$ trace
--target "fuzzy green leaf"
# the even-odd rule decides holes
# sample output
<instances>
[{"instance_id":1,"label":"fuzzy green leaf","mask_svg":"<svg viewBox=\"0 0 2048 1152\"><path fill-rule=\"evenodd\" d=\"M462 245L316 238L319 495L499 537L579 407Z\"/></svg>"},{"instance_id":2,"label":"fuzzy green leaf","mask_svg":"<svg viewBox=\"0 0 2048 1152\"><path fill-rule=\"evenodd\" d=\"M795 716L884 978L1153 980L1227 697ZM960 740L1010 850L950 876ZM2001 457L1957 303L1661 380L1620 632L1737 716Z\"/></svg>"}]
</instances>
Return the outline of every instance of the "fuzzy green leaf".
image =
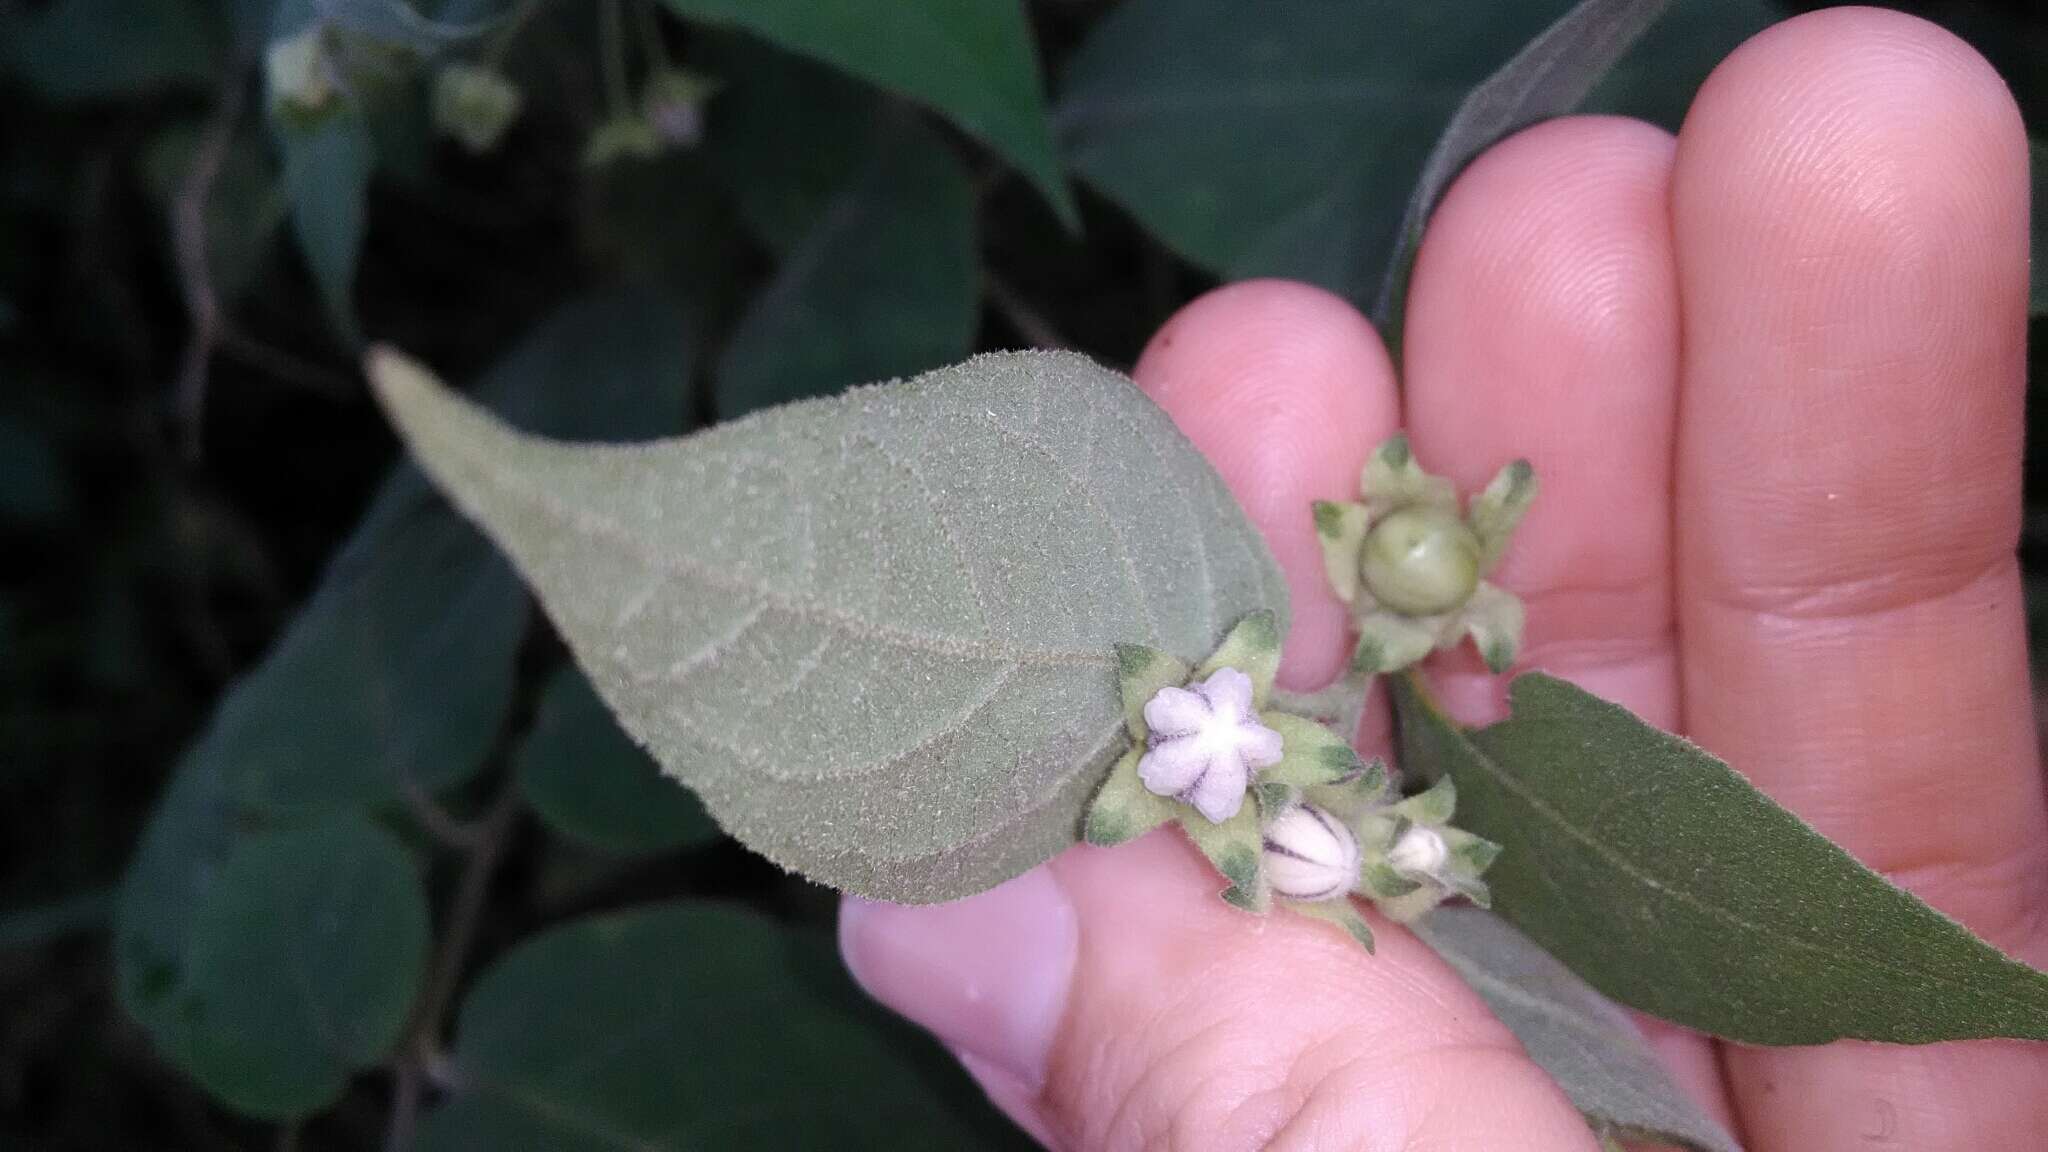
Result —
<instances>
[{"instance_id":1,"label":"fuzzy green leaf","mask_svg":"<svg viewBox=\"0 0 2048 1152\"><path fill-rule=\"evenodd\" d=\"M623 733L583 676L573 668L563 668L550 681L543 694L533 729L519 750L516 765L521 790L532 807L559 832L595 848L621 854L650 853L711 843L721 834L693 793L661 774L657 765Z\"/></svg>"},{"instance_id":2,"label":"fuzzy green leaf","mask_svg":"<svg viewBox=\"0 0 2048 1152\"><path fill-rule=\"evenodd\" d=\"M836 392L857 383L912 374L958 360L971 350L977 314L974 195L966 173L947 145L922 125L904 119L886 133L864 165L830 201L738 323L717 369L717 405L722 415L733 416L781 402Z\"/></svg>"},{"instance_id":3,"label":"fuzzy green leaf","mask_svg":"<svg viewBox=\"0 0 2048 1152\"><path fill-rule=\"evenodd\" d=\"M650 905L553 929L519 946L484 973L463 1003L448 1071L455 1087L420 1128L419 1152L624 1152L680 1152L697 1149L873 1149L912 1151L1027 1147L935 1045L873 1008L853 986L828 942L745 913L673 902Z\"/></svg>"},{"instance_id":4,"label":"fuzzy green leaf","mask_svg":"<svg viewBox=\"0 0 2048 1152\"><path fill-rule=\"evenodd\" d=\"M1124 843L1179 817L1186 810L1171 798L1157 795L1146 789L1137 771L1137 764L1143 753L1143 748L1133 748L1113 767L1088 809L1085 820L1084 837L1089 843L1105 847Z\"/></svg>"},{"instance_id":5,"label":"fuzzy green leaf","mask_svg":"<svg viewBox=\"0 0 2048 1152\"><path fill-rule=\"evenodd\" d=\"M1132 383L1075 355L989 355L915 379L778 409L685 439L621 448L564 445L519 434L467 403L397 354L379 353L370 368L380 396L421 462L510 554L627 730L703 798L722 826L772 859L841 888L896 901L939 901L987 889L1077 841L1085 808L1126 741L1115 644L1142 643L1189 661L1212 652L1230 625L1259 607L1285 612L1285 584L1264 544L1200 454Z\"/></svg>"},{"instance_id":6,"label":"fuzzy green leaf","mask_svg":"<svg viewBox=\"0 0 2048 1152\"><path fill-rule=\"evenodd\" d=\"M1532 123L1572 111L1590 93L1667 7L1669 0L1582 0L1464 97L1433 148L1411 193L1372 315L1391 344L1399 346L1409 276L1427 219L1452 181L1471 160L1495 142Z\"/></svg>"},{"instance_id":7,"label":"fuzzy green leaf","mask_svg":"<svg viewBox=\"0 0 2048 1152\"><path fill-rule=\"evenodd\" d=\"M1281 636L1275 615L1269 609L1251 613L1234 625L1221 644L1194 670L1193 679L1205 680L1223 668L1231 668L1245 674L1252 683L1254 707L1263 707L1272 689L1281 655Z\"/></svg>"},{"instance_id":8,"label":"fuzzy green leaf","mask_svg":"<svg viewBox=\"0 0 2048 1152\"><path fill-rule=\"evenodd\" d=\"M1672 1081L1627 1014L1600 996L1553 957L1495 915L1476 908L1452 907L1437 909L1411 928L1451 964L1596 1128L1618 1129L1634 1140L1681 1146L1699 1152L1741 1152L1736 1142Z\"/></svg>"},{"instance_id":9,"label":"fuzzy green leaf","mask_svg":"<svg viewBox=\"0 0 2048 1152\"><path fill-rule=\"evenodd\" d=\"M786 49L808 55L932 107L968 133L986 141L1024 173L1071 226L1078 218L1054 151L1031 35L1020 0L954 0L945 4L875 3L870 0L663 0L670 9L686 19L745 30Z\"/></svg>"},{"instance_id":10,"label":"fuzzy green leaf","mask_svg":"<svg viewBox=\"0 0 2048 1152\"><path fill-rule=\"evenodd\" d=\"M339 816L247 838L232 850L190 917L182 960L153 971L142 984L124 989L129 1006L146 1025L160 1050L229 1106L250 1115L278 1119L304 1116L332 1104L353 1072L379 1062L399 1035L424 969L429 942L426 896L411 858L391 835L359 816Z\"/></svg>"},{"instance_id":11,"label":"fuzzy green leaf","mask_svg":"<svg viewBox=\"0 0 2048 1152\"><path fill-rule=\"evenodd\" d=\"M1503 845L1489 878L1502 915L1606 995L1688 1027L1752 1044L1818 1044L1845 1038L1911 1043L1998 1036L2048 1040L2048 975L2018 963L1862 865L1756 789L1724 762L1563 681L1533 673L1513 682L1511 719L1472 734L1458 729L1404 679L1395 682L1406 768L1457 780L1459 826Z\"/></svg>"}]
</instances>

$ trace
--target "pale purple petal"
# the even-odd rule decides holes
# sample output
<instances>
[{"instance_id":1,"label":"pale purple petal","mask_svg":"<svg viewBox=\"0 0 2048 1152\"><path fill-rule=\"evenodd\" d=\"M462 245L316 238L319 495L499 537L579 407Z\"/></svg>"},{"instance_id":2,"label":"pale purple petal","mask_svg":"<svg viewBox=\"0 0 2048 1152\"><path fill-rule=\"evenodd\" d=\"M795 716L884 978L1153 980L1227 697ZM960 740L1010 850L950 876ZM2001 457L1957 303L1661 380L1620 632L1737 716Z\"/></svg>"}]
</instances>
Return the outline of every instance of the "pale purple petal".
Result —
<instances>
[{"instance_id":1,"label":"pale purple petal","mask_svg":"<svg viewBox=\"0 0 2048 1152\"><path fill-rule=\"evenodd\" d=\"M1248 775L1242 762L1235 756L1217 756L1211 763L1210 768L1182 797L1212 823L1221 823L1236 815L1245 800Z\"/></svg>"},{"instance_id":2,"label":"pale purple petal","mask_svg":"<svg viewBox=\"0 0 2048 1152\"><path fill-rule=\"evenodd\" d=\"M1211 754L1201 741L1190 736L1162 741L1141 756L1138 768L1141 781L1149 791L1162 796L1177 796L1197 781L1208 768L1211 761Z\"/></svg>"},{"instance_id":3,"label":"pale purple petal","mask_svg":"<svg viewBox=\"0 0 2048 1152\"><path fill-rule=\"evenodd\" d=\"M1251 722L1237 729L1238 750L1249 765L1255 769L1268 767L1279 762L1283 754L1283 739L1279 733L1256 722Z\"/></svg>"},{"instance_id":4,"label":"pale purple petal","mask_svg":"<svg viewBox=\"0 0 2048 1152\"><path fill-rule=\"evenodd\" d=\"M1148 730L1156 736L1173 736L1197 731L1212 720L1211 707L1206 699L1196 693L1177 687L1163 687L1144 706L1143 713Z\"/></svg>"},{"instance_id":5,"label":"pale purple petal","mask_svg":"<svg viewBox=\"0 0 2048 1152\"><path fill-rule=\"evenodd\" d=\"M1225 667L1218 670L1205 680L1194 686L1194 690L1202 695L1217 716L1238 723L1252 718L1252 685L1248 676L1235 668Z\"/></svg>"}]
</instances>

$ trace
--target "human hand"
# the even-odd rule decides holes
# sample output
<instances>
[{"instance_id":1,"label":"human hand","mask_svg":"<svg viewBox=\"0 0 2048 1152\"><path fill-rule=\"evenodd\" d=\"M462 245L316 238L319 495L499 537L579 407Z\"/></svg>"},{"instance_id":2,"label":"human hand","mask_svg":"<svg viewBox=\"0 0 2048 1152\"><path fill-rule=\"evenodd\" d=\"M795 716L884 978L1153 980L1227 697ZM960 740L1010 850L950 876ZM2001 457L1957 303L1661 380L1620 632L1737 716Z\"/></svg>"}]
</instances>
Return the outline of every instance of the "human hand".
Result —
<instances>
[{"instance_id":1,"label":"human hand","mask_svg":"<svg viewBox=\"0 0 2048 1152\"><path fill-rule=\"evenodd\" d=\"M1308 502L1350 497L1365 454L1403 426L1425 466L1475 491L1506 458L1530 456L1545 486L1498 578L1530 605L1524 664L1567 677L1705 745L1856 855L2021 959L2048 965L2048 839L2016 564L2027 296L2027 151L2019 114L1989 65L1944 31L1892 12L1838 9L1789 20L1742 47L1703 88L1678 139L1623 119L1573 118L1532 128L1490 150L1459 179L1430 223L1409 300L1402 400L1379 338L1348 305L1314 289L1269 281L1230 286L1189 305L1156 336L1134 373L1226 477L1287 571L1295 612L1282 683L1312 689L1337 674L1348 646L1344 612L1324 586ZM1219 878L1173 831L1107 851L1082 847L996 890L947 906L905 908L848 901L841 930L849 965L869 991L952 1046L999 1105L1053 1148L1584 1150L1597 1146L1566 1100L1443 962L1407 933L1377 920L1378 954L1369 958L1333 927L1298 916L1247 917L1216 900ZM2030 1149L2048 1132L2048 1046L2006 1042L1754 1050L1646 1026L1676 1076L1757 1152L1855 1147ZM1440 694L1469 721L1498 714L1501 684L1469 661L1435 669Z\"/></svg>"}]
</instances>

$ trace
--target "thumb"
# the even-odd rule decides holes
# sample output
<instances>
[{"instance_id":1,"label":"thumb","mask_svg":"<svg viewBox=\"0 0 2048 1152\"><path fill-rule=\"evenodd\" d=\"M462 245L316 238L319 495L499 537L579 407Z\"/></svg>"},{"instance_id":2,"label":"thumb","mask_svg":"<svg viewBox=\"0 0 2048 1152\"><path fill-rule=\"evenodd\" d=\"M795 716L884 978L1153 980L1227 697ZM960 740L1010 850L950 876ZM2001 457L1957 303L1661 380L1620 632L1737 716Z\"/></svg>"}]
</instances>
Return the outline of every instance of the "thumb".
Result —
<instances>
[{"instance_id":1,"label":"thumb","mask_svg":"<svg viewBox=\"0 0 2048 1152\"><path fill-rule=\"evenodd\" d=\"M1340 928L1281 910L1260 918L1230 908L1217 897L1223 880L1171 827L1111 850L1079 846L1047 865L979 896L945 905L906 907L848 899L841 914L841 945L854 976L879 1000L937 1034L1011 1116L1050 1147L1071 1149L1520 1148L1535 1152L1592 1152L1597 1144L1567 1100L1448 967L1405 931L1376 920L1378 955L1367 956ZM1359 464L1399 418L1391 371L1377 335L1345 302L1311 287L1255 281L1218 290L1187 306L1155 337L1135 376L1207 454L1262 529L1288 575L1294 612L1281 679L1314 685L1334 676L1344 657L1343 612L1324 587L1308 502L1353 495Z\"/></svg>"}]
</instances>

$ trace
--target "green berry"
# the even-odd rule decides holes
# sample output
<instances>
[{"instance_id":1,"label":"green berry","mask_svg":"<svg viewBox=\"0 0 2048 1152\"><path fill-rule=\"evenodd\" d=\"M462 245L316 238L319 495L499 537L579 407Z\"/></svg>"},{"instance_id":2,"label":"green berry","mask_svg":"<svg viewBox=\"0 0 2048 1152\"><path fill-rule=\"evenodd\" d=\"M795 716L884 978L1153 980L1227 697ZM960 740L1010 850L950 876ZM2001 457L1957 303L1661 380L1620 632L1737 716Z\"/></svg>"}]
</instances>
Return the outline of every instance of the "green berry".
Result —
<instances>
[{"instance_id":1,"label":"green berry","mask_svg":"<svg viewBox=\"0 0 2048 1152\"><path fill-rule=\"evenodd\" d=\"M1378 603L1408 616L1432 616L1450 612L1466 602L1479 583L1482 549L1476 534L1451 510L1427 506L1414 506L1390 513L1370 528L1361 555L1361 576L1367 589Z\"/></svg>"}]
</instances>

